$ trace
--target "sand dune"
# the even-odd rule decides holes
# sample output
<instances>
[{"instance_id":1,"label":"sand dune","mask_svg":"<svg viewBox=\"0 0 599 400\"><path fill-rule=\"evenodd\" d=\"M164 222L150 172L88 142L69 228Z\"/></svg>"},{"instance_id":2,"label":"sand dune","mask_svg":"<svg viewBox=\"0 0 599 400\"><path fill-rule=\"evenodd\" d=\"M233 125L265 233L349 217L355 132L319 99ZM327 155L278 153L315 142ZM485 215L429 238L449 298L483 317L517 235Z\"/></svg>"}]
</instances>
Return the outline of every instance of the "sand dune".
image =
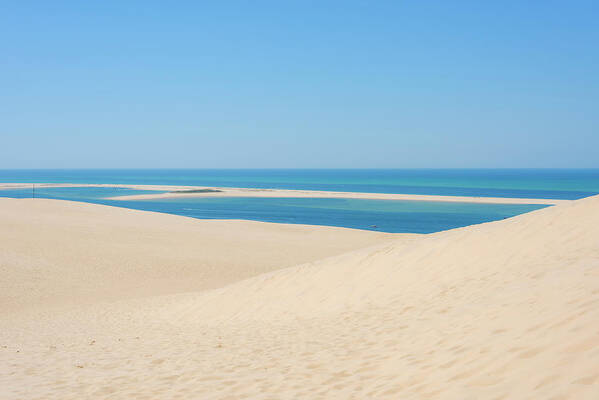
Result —
<instances>
[{"instance_id":1,"label":"sand dune","mask_svg":"<svg viewBox=\"0 0 599 400\"><path fill-rule=\"evenodd\" d=\"M84 303L215 288L239 280L270 271L343 253L357 247L364 247L396 237L388 234L358 230L300 225L288 225L236 220L201 220L165 214L48 199L24 200L0 198L0 272L3 277L0 281L0 313L8 310L61 304ZM418 235L402 235L408 239Z\"/></svg>"},{"instance_id":2,"label":"sand dune","mask_svg":"<svg viewBox=\"0 0 599 400\"><path fill-rule=\"evenodd\" d=\"M97 293L80 306L54 304L50 307L31 306L21 311L0 314L0 365L6 372L0 376L0 394L9 399L131 398L268 399L599 399L599 196L539 210L505 220L423 236L401 237L390 241L372 236L370 246L334 256L260 274L214 289L166 295L148 293L132 300ZM42 211L28 217L26 202L2 202L2 288L16 287L8 304L18 311L18 294L29 298L20 282L24 275L35 281L38 272L27 275L21 259L31 247L19 248L20 240L4 244L15 224L29 218L28 226L55 211L46 233L50 246L39 250L34 271L43 271L42 262L60 246L66 247L66 231L75 237L90 228L87 213L93 207L105 218L103 229L120 233L119 220L130 213L150 221L164 216L74 203L49 202ZM65 274L79 264L65 257L59 260ZM146 227L128 225L132 232L145 236ZM140 255L131 246L121 251L134 259ZM77 302L82 293L72 292L70 302ZM107 255L115 245L106 242L103 246ZM71 211L68 225L59 217ZM118 268L102 262L99 268ZM166 259L151 267L160 269ZM230 251L230 245L222 245L222 251Z\"/></svg>"}]
</instances>

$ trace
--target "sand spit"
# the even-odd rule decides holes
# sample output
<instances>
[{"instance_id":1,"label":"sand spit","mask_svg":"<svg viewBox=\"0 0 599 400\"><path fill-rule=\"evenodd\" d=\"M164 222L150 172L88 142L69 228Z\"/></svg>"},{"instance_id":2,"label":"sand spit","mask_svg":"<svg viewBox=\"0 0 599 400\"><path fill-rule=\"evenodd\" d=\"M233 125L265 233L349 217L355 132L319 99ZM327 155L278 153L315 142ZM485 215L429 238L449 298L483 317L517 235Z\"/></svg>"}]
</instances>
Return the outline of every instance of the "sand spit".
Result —
<instances>
[{"instance_id":1,"label":"sand spit","mask_svg":"<svg viewBox=\"0 0 599 400\"><path fill-rule=\"evenodd\" d=\"M328 258L262 274L212 290L123 300L66 307L61 306L0 315L0 365L6 373L0 375L0 397L9 399L154 398L246 399L599 399L599 196L539 210L509 219L422 236L402 237ZM18 249L6 256L6 248L14 249L18 242L1 248L2 286L19 285L24 267L13 266L25 254ZM26 206L0 202L0 210L18 220L25 217ZM48 202L49 210L57 206L56 219L68 208L102 207L72 203ZM74 214L63 229L86 228L88 221ZM109 215L116 209L106 208L106 230L119 221ZM59 230L47 253L60 244L64 233ZM0 223L3 245L12 228ZM80 295L75 293L70 301L76 303ZM112 247L106 244L104 253L109 254ZM58 222L47 230L59 229Z\"/></svg>"},{"instance_id":2,"label":"sand spit","mask_svg":"<svg viewBox=\"0 0 599 400\"><path fill-rule=\"evenodd\" d=\"M179 198L238 197L285 198L340 198L386 200L400 200L450 202L488 203L495 204L533 204L554 205L567 203L572 200L487 197L457 196L423 195L376 193L346 192L299 190L267 189L217 187L189 186L143 185L84 184L34 184L38 187L114 187L134 189L160 191L164 193L144 194L110 197L109 200L143 200ZM5 183L0 183L0 189L16 189L31 188L33 184Z\"/></svg>"}]
</instances>

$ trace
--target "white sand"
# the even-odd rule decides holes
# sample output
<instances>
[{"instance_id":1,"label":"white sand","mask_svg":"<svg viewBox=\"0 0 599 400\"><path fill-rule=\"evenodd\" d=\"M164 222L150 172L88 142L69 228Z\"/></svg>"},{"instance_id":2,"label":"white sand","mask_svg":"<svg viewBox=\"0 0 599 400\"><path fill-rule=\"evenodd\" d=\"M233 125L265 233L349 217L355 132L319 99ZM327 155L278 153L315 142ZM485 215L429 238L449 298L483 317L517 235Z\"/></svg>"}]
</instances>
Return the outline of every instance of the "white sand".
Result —
<instances>
[{"instance_id":1,"label":"white sand","mask_svg":"<svg viewBox=\"0 0 599 400\"><path fill-rule=\"evenodd\" d=\"M241 197L280 198L338 198L359 199L392 200L480 203L495 204L538 204L549 205L566 204L571 200L492 197L457 196L425 195L376 193L348 192L301 190L267 189L217 187L182 186L154 185L124 185L102 184L59 184L44 183L35 185L39 188L64 187L114 187L144 190L162 191L163 193L144 194L110 197L111 200L143 200L177 198ZM9 183L0 183L0 189L16 189L31 188L33 184ZM180 191L198 190L209 189L218 190L218 192L190 193L180 193Z\"/></svg>"},{"instance_id":2,"label":"white sand","mask_svg":"<svg viewBox=\"0 0 599 400\"><path fill-rule=\"evenodd\" d=\"M358 247L364 247L395 237L386 233L329 227L281 224L234 220L201 220L165 214L47 199L0 199L0 272L5 278L0 281L0 311L61 304L82 303L209 289L274 270L339 254ZM407 238L419 235L402 235Z\"/></svg>"},{"instance_id":3,"label":"white sand","mask_svg":"<svg viewBox=\"0 0 599 400\"><path fill-rule=\"evenodd\" d=\"M0 249L1 289L14 290L0 304L0 399L70 399L93 398L120 399L388 399L599 399L599 196L539 210L510 219L423 236L350 238L375 245L298 266L277 270L236 282L233 275L222 288L161 296L160 283L134 300L98 288L120 281L113 276L151 251L145 242L157 243L167 239L180 224L190 230L205 223L177 217L68 202L8 200L0 201ZM173 255L124 274L122 280L134 280L139 271L181 272L176 254L188 248L171 241ZM254 249L280 237L282 226L265 224L273 229L254 243L224 244L219 248L225 253L246 250L246 257L254 257ZM92 289L85 281L89 275L70 277L82 264L84 255L113 258L97 262ZM39 297L28 292L32 286L41 292L64 296L59 303L39 306ZM78 289L64 294L65 286L98 291L89 296ZM339 242L346 242L346 230L338 229ZM210 246L229 239L226 232ZM141 275L138 283L145 284L147 276ZM52 269L61 276L50 279ZM282 248L298 246L290 241ZM121 289L132 290L130 282ZM48 227L41 234L39 224ZM67 251L60 259L55 253Z\"/></svg>"}]
</instances>

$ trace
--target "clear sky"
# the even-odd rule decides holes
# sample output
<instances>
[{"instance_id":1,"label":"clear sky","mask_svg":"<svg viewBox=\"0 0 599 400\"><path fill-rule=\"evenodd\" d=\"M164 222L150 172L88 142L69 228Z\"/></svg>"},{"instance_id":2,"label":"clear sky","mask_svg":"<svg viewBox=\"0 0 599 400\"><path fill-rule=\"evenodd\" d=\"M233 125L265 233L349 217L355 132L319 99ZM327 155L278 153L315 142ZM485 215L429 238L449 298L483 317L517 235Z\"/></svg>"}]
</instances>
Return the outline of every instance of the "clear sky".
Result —
<instances>
[{"instance_id":1,"label":"clear sky","mask_svg":"<svg viewBox=\"0 0 599 400\"><path fill-rule=\"evenodd\" d=\"M0 168L255 167L323 168L336 167L599 167L599 1L251 1L105 1L90 2L72 1L0 1Z\"/></svg>"}]
</instances>

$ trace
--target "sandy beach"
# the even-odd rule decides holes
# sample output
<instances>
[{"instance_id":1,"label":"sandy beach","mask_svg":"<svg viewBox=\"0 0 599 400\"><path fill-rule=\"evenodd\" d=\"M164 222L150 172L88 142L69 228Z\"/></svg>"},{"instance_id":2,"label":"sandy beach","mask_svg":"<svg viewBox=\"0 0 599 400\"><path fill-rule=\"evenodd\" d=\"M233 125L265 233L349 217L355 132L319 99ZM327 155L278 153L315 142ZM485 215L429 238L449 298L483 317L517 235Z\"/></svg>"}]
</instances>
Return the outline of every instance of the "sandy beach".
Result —
<instances>
[{"instance_id":1,"label":"sandy beach","mask_svg":"<svg viewBox=\"0 0 599 400\"><path fill-rule=\"evenodd\" d=\"M599 392L599 196L570 202L500 221L426 235L394 235L335 228L284 225L237 221L203 221L183 217L66 201L0 199L0 399L154 399L158 398L245 399L597 399Z\"/></svg>"},{"instance_id":2,"label":"sandy beach","mask_svg":"<svg viewBox=\"0 0 599 400\"><path fill-rule=\"evenodd\" d=\"M326 191L302 190L267 189L192 186L146 185L89 184L61 184L43 183L33 184L11 183L0 183L0 189L28 189L35 185L39 188L66 187L115 187L142 190L159 191L163 193L144 194L110 197L110 200L144 200L180 198L239 197L284 198L337 198L360 199L450 202L482 203L489 204L536 204L551 205L564 204L572 200L531 198L487 197L459 196L425 195L381 193L344 192Z\"/></svg>"}]
</instances>

